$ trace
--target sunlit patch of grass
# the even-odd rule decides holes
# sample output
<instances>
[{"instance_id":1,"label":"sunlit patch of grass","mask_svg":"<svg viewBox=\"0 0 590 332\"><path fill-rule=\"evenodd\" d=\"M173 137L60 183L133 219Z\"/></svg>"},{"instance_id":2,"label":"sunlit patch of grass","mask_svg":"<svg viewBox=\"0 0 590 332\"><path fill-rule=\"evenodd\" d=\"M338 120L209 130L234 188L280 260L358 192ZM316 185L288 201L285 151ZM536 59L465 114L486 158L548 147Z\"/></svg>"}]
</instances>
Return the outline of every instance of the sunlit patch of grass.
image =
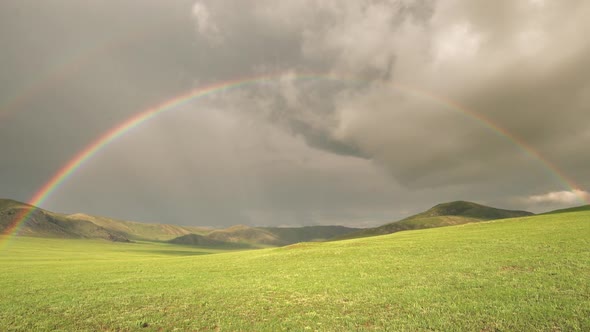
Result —
<instances>
[{"instance_id":1,"label":"sunlit patch of grass","mask_svg":"<svg viewBox=\"0 0 590 332\"><path fill-rule=\"evenodd\" d=\"M493 331L498 330L590 330L590 212L578 212L471 224L454 227L402 232L390 235L326 243L305 243L282 248L234 252L150 243L111 243L96 241L18 238L0 256L0 330L143 330L147 331L222 330L461 330Z\"/></svg>"}]
</instances>

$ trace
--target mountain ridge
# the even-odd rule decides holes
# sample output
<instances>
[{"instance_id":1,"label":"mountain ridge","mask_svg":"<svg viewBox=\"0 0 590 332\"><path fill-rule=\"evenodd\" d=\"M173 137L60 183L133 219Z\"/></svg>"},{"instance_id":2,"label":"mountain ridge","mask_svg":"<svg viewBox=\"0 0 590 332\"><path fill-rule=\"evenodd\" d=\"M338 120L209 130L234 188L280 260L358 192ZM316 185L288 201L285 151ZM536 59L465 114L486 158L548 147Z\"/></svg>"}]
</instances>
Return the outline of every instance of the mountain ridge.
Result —
<instances>
[{"instance_id":1,"label":"mountain ridge","mask_svg":"<svg viewBox=\"0 0 590 332\"><path fill-rule=\"evenodd\" d=\"M191 245L223 246L239 248L252 247L281 246L295 243L326 239L359 230L358 228L352 228L341 226L310 226L298 228L268 227L254 227L243 225L236 225L223 229L193 226L182 226L170 224L155 224L120 220L106 217L89 215L84 213L64 214L52 212L24 203L9 199L0 199L0 234L14 222L14 218L22 214L22 209L29 209L33 210L25 223L19 227L18 235L44 237L71 238L87 238L126 242L135 241L152 241Z\"/></svg>"},{"instance_id":2,"label":"mountain ridge","mask_svg":"<svg viewBox=\"0 0 590 332\"><path fill-rule=\"evenodd\" d=\"M45 237L72 238L90 238L124 242L137 241L151 241L193 245L233 246L254 247L281 246L302 242L323 241L331 241L388 234L408 230L448 226L499 219L531 216L535 214L527 211L501 209L463 200L437 204L427 210L399 220L370 228L354 228L342 226L265 227L255 227L243 225L236 225L223 229L216 229L205 227L145 223L134 221L127 221L81 213L67 214L55 213L25 203L10 199L0 199L0 233L10 226L15 217L22 214L24 209L33 209L27 221L19 227L18 235ZM543 214L575 212L582 210L590 210L590 205L550 211Z\"/></svg>"},{"instance_id":3,"label":"mountain ridge","mask_svg":"<svg viewBox=\"0 0 590 332\"><path fill-rule=\"evenodd\" d=\"M71 238L85 238L102 239L117 242L131 242L128 238L122 234L107 229L87 220L74 220L68 219L66 215L52 212L24 203L12 200L0 200L0 233L3 232L15 222L15 219L28 213L28 217L25 223L18 228L18 235L46 237Z\"/></svg>"}]
</instances>

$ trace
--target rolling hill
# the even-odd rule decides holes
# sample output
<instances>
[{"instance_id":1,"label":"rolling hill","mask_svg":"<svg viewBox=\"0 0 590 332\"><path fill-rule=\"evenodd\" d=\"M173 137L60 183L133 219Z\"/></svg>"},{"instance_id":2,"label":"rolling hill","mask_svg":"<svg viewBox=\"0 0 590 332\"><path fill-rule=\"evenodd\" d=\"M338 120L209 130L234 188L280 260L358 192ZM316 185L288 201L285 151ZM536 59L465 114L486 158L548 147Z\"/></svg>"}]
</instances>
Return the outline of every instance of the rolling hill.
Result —
<instances>
[{"instance_id":1,"label":"rolling hill","mask_svg":"<svg viewBox=\"0 0 590 332\"><path fill-rule=\"evenodd\" d=\"M11 200L0 200L0 234L15 221L14 220L25 213L30 213L27 222L18 230L18 235L46 237L71 238L103 239L111 241L128 242L129 240L124 234L104 228L90 221L84 220L74 220L62 214L55 213L40 209L27 204Z\"/></svg>"},{"instance_id":2,"label":"rolling hill","mask_svg":"<svg viewBox=\"0 0 590 332\"><path fill-rule=\"evenodd\" d=\"M195 234L186 234L188 235L183 235L166 242L173 244L196 246L206 248L238 249L243 249L254 248L248 244L240 243L234 243L216 240L211 238L207 236Z\"/></svg>"},{"instance_id":3,"label":"rolling hill","mask_svg":"<svg viewBox=\"0 0 590 332\"><path fill-rule=\"evenodd\" d=\"M275 235L287 244L291 244L301 242L309 242L324 241L337 236L340 236L362 230L359 228L353 228L341 226L304 226L302 227L263 227L261 228Z\"/></svg>"},{"instance_id":4,"label":"rolling hill","mask_svg":"<svg viewBox=\"0 0 590 332\"><path fill-rule=\"evenodd\" d=\"M542 214L557 214L564 213L577 212L590 211L590 204L588 205L586 205L575 207L563 209L560 209L544 213Z\"/></svg>"},{"instance_id":5,"label":"rolling hill","mask_svg":"<svg viewBox=\"0 0 590 332\"><path fill-rule=\"evenodd\" d=\"M529 212L499 209L470 202L460 201L439 204L425 211L401 220L373 228L363 229L338 226L272 227L255 227L238 225L223 229L214 229L203 227L155 224L119 220L105 217L95 216L80 213L67 215L43 210L24 203L5 199L0 201L0 232L24 209L35 209L26 223L19 231L19 235L47 237L72 238L93 238L120 241L142 240L147 241L160 241L190 245L202 245L208 241L212 245L224 245L248 247L282 246L302 242L346 239L388 234L406 230L440 227L490 220L533 215ZM566 210L575 211L584 210L585 206Z\"/></svg>"},{"instance_id":6,"label":"rolling hill","mask_svg":"<svg viewBox=\"0 0 590 332\"><path fill-rule=\"evenodd\" d=\"M211 228L188 226L182 226L166 224L157 224L129 221L125 221L104 217L87 215L87 214L78 213L65 216L71 220L82 220L89 221L111 231L124 235L130 239L135 240L162 241L167 241L183 235L194 234L205 234L211 232Z\"/></svg>"},{"instance_id":7,"label":"rolling hill","mask_svg":"<svg viewBox=\"0 0 590 332\"><path fill-rule=\"evenodd\" d=\"M428 210L398 221L386 224L378 227L365 229L359 231L336 237L332 240L350 239L361 237L389 234L401 231L449 226L483 221L528 216L534 215L531 212L499 209L471 202L463 201L453 201L455 202L444 203L436 205Z\"/></svg>"},{"instance_id":8,"label":"rolling hill","mask_svg":"<svg viewBox=\"0 0 590 332\"><path fill-rule=\"evenodd\" d=\"M351 233L361 229L341 226L315 226L293 227L251 227L243 225L237 225L225 229L212 231L206 235L209 237L221 241L239 243L259 244L273 246L280 246L303 242L323 241L333 237Z\"/></svg>"},{"instance_id":9,"label":"rolling hill","mask_svg":"<svg viewBox=\"0 0 590 332\"><path fill-rule=\"evenodd\" d=\"M298 228L263 227L253 227L242 225L238 225L223 229L165 224L154 224L119 220L107 217L95 216L79 213L67 215L48 211L23 203L7 199L0 199L0 234L23 209L35 209L28 220L19 231L19 235L46 237L71 238L87 238L104 239L114 241L157 241L199 246L208 242L207 246L250 247L281 246L301 242L322 240L360 230L341 226L310 226Z\"/></svg>"},{"instance_id":10,"label":"rolling hill","mask_svg":"<svg viewBox=\"0 0 590 332\"><path fill-rule=\"evenodd\" d=\"M251 227L243 225L236 225L225 229L215 230L207 234L209 238L221 241L235 243L242 243L257 244L271 246L278 246L286 244L284 241L274 234L261 228Z\"/></svg>"}]
</instances>

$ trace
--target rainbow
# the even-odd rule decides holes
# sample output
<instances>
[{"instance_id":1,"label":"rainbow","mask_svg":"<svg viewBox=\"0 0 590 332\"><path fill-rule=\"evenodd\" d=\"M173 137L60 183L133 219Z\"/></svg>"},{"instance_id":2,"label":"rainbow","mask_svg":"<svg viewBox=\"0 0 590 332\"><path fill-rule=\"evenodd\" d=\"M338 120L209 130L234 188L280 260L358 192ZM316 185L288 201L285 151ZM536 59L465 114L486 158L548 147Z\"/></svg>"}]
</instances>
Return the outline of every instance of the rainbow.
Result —
<instances>
[{"instance_id":1,"label":"rainbow","mask_svg":"<svg viewBox=\"0 0 590 332\"><path fill-rule=\"evenodd\" d=\"M134 115L115 126L89 144L58 170L32 197L27 204L34 206L39 206L65 181L100 151L127 133L160 115L200 98L213 94L255 83L275 82L285 75L291 75L290 78L301 80L317 80L346 81L358 83L358 81L339 78L328 75L304 75L288 73L274 74L243 78L226 81L195 89L176 96L160 104ZM525 152L542 162L552 174L569 189L580 193L584 192L579 186L553 163L545 158L535 149L518 136L501 127L486 116L473 111L455 101L435 95L429 92L421 90L398 83L393 83L392 87L399 90L429 99L451 110L460 112L476 120L499 135L504 137L513 142ZM24 209L14 218L12 223L6 228L3 235L12 235L17 233L19 229L33 212L35 208ZM581 199L586 200L584 196L580 194Z\"/></svg>"}]
</instances>

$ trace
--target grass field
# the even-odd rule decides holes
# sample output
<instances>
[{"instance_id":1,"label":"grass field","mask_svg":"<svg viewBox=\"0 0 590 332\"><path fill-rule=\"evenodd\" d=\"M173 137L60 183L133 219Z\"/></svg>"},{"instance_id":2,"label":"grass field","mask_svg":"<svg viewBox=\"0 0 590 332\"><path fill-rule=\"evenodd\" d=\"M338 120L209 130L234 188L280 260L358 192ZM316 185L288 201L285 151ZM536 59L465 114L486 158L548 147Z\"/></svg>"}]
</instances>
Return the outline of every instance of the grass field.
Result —
<instances>
[{"instance_id":1,"label":"grass field","mask_svg":"<svg viewBox=\"0 0 590 332\"><path fill-rule=\"evenodd\" d=\"M120 243L17 237L0 255L0 330L81 330L98 331L140 330L144 331L203 330L343 330L538 331L590 331L590 212L586 211L478 223L442 228L403 232L383 236L325 243L304 243L281 248L209 254L219 251L152 243Z\"/></svg>"}]
</instances>

